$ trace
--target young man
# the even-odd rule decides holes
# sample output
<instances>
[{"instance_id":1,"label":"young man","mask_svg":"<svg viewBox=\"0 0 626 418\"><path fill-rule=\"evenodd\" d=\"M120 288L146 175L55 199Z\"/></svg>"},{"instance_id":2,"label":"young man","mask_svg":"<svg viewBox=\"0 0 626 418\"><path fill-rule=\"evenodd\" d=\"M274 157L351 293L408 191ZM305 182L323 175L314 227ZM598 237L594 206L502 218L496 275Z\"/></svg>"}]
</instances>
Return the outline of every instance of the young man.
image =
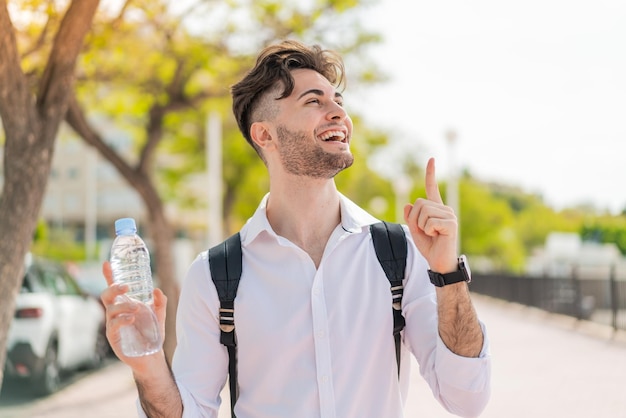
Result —
<instances>
[{"instance_id":1,"label":"young man","mask_svg":"<svg viewBox=\"0 0 626 418\"><path fill-rule=\"evenodd\" d=\"M484 409L490 395L490 362L484 330L475 313L465 280L444 286L448 272L455 275L459 268L457 253L457 223L454 213L442 203L435 177L434 160L429 160L426 172L426 197L404 207L408 245L402 312L407 323L402 336L402 363L399 377L392 334L391 295L388 282L377 259L368 226L378 221L338 192L333 177L354 162L350 149L353 127L337 88L342 85L344 70L340 57L331 52L289 41L265 49L248 75L232 88L233 109L243 135L265 162L270 176L270 191L241 232L243 271L235 304L238 350L238 378L240 393L234 410L239 418L313 417L334 418L400 418L408 392L410 353L416 357L422 374L442 406L460 416L476 416ZM132 306L112 302L127 289L113 285L101 296L107 307L107 334L118 356L133 369L143 411L150 417L216 417L221 400L219 396L228 376L228 354L220 341L219 302L204 251L191 266L182 289L177 320L178 343L170 373L163 352L140 358L123 357L119 348L119 327L132 323ZM154 301L160 322L164 321L165 296L157 288ZM105 276L110 283L110 267L104 263ZM428 275L438 278L434 287Z\"/></svg>"}]
</instances>

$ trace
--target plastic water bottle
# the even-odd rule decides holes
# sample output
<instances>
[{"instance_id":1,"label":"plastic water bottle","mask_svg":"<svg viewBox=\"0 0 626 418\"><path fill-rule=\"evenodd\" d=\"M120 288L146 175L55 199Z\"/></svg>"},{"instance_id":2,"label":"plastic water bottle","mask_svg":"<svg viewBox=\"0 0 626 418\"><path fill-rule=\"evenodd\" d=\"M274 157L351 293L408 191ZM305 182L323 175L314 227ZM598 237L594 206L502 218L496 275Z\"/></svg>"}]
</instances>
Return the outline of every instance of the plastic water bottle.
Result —
<instances>
[{"instance_id":1,"label":"plastic water bottle","mask_svg":"<svg viewBox=\"0 0 626 418\"><path fill-rule=\"evenodd\" d=\"M113 281L117 284L124 284L128 286L128 292L123 296L119 296L117 302L127 301L129 299L140 307L134 316L134 322L120 329L122 351L126 356L133 357L145 356L159 351L162 345L162 338L153 305L153 287L149 252L143 240L137 234L136 224L134 218L122 218L115 222L116 237L112 245L110 259L113 276Z\"/></svg>"}]
</instances>

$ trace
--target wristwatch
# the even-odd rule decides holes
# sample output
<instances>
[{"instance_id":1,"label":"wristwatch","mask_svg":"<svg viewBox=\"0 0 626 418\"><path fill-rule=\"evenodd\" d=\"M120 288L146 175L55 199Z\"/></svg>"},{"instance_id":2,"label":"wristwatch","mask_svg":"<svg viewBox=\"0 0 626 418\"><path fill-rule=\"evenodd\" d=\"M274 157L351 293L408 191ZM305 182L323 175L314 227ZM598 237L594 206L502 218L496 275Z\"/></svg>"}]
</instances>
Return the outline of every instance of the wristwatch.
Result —
<instances>
[{"instance_id":1,"label":"wristwatch","mask_svg":"<svg viewBox=\"0 0 626 418\"><path fill-rule=\"evenodd\" d=\"M471 273L467 259L465 255L461 255L458 259L458 270L450 273L443 274L433 271L429 269L428 273L432 284L438 287L442 287L448 285L464 281L470 284L471 280Z\"/></svg>"}]
</instances>

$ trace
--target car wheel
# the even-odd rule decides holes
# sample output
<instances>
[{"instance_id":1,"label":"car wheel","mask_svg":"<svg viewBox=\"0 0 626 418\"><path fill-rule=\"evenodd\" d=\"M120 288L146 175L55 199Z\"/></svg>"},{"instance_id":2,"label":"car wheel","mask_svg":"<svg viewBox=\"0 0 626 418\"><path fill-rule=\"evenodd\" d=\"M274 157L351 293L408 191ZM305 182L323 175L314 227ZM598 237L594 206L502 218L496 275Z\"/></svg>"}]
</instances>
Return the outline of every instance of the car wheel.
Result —
<instances>
[{"instance_id":1,"label":"car wheel","mask_svg":"<svg viewBox=\"0 0 626 418\"><path fill-rule=\"evenodd\" d=\"M45 354L43 369L40 375L36 377L34 384L35 392L40 395L48 395L57 391L60 387L61 381L60 367L58 361L58 354L55 342L51 342L48 347Z\"/></svg>"}]
</instances>

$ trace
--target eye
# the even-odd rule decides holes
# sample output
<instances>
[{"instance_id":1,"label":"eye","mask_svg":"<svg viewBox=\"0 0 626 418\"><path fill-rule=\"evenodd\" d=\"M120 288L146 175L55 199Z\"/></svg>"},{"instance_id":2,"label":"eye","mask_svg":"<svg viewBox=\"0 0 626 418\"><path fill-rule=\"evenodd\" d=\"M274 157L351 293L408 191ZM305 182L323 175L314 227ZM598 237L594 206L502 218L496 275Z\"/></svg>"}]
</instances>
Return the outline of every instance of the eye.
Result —
<instances>
[{"instance_id":1,"label":"eye","mask_svg":"<svg viewBox=\"0 0 626 418\"><path fill-rule=\"evenodd\" d=\"M320 102L320 100L316 98L312 98L314 99L311 99L307 101L306 100L306 104L319 104Z\"/></svg>"},{"instance_id":2,"label":"eye","mask_svg":"<svg viewBox=\"0 0 626 418\"><path fill-rule=\"evenodd\" d=\"M337 102L336 100L336 104L340 106L341 107L342 107L344 106L344 102L342 100L338 100Z\"/></svg>"}]
</instances>

